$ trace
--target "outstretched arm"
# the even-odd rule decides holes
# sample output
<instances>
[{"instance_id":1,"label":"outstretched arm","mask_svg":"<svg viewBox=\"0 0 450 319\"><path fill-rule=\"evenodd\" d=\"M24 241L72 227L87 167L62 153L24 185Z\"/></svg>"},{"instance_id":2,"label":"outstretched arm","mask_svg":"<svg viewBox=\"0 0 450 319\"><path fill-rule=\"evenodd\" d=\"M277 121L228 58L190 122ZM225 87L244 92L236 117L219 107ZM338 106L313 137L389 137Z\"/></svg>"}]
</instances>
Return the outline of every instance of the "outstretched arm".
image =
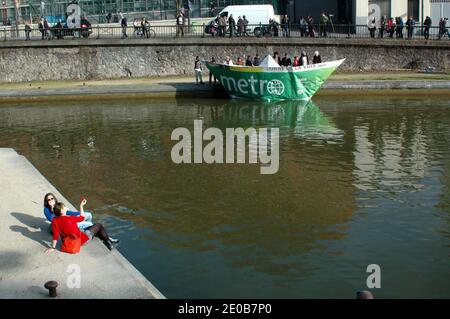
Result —
<instances>
[{"instance_id":1,"label":"outstretched arm","mask_svg":"<svg viewBox=\"0 0 450 319\"><path fill-rule=\"evenodd\" d=\"M81 217L85 217L84 206L87 202L88 201L84 198L83 198L80 204L80 215Z\"/></svg>"}]
</instances>

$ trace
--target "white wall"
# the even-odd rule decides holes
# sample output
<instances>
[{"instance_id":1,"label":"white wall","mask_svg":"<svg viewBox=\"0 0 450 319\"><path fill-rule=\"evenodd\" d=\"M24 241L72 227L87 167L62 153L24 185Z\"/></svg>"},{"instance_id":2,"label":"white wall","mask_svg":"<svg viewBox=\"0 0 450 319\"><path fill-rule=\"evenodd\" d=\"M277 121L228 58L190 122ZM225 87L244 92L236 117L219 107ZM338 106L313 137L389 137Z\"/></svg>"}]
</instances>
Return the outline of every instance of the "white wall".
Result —
<instances>
[{"instance_id":1,"label":"white wall","mask_svg":"<svg viewBox=\"0 0 450 319\"><path fill-rule=\"evenodd\" d=\"M405 20L407 19L408 11L408 0L391 0L391 16L394 17L402 17L404 21Z\"/></svg>"},{"instance_id":2,"label":"white wall","mask_svg":"<svg viewBox=\"0 0 450 319\"><path fill-rule=\"evenodd\" d=\"M443 2L439 3L431 3L430 17L431 17L433 26L438 26L440 18L445 17L450 18L450 2Z\"/></svg>"},{"instance_id":3,"label":"white wall","mask_svg":"<svg viewBox=\"0 0 450 319\"><path fill-rule=\"evenodd\" d=\"M353 7L355 12L355 24L360 25L367 25L368 15L368 10L369 12L368 5L368 0L355 0L354 3Z\"/></svg>"}]
</instances>

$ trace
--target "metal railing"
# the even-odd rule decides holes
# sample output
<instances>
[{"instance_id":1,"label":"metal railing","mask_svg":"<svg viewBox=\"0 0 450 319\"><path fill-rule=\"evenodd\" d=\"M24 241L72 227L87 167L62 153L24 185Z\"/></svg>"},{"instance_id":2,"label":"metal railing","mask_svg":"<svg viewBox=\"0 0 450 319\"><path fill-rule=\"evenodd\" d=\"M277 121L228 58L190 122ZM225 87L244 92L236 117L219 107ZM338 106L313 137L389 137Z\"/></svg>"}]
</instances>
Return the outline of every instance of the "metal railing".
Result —
<instances>
[{"instance_id":1,"label":"metal railing","mask_svg":"<svg viewBox=\"0 0 450 319\"><path fill-rule=\"evenodd\" d=\"M406 27L389 30L377 28L372 34L365 25L338 24L330 26L324 26L317 24L308 26L290 25L286 28L282 26L275 28L269 25L248 25L245 31L239 27L234 28L232 34L229 26L221 28L203 24L199 25L170 26L152 25L146 28L130 26L123 28L115 23L108 25L94 25L88 28L73 29L52 27L46 30L35 28L27 31L24 26L16 27L12 26L0 28L0 40L6 41L11 40L35 40L86 39L148 38L193 37L238 37L279 38L283 37L300 38L350 38L359 39L382 38L387 40L394 39L425 39L425 28L417 26L409 33ZM449 30L436 27L430 27L429 32L429 40L449 39Z\"/></svg>"}]
</instances>

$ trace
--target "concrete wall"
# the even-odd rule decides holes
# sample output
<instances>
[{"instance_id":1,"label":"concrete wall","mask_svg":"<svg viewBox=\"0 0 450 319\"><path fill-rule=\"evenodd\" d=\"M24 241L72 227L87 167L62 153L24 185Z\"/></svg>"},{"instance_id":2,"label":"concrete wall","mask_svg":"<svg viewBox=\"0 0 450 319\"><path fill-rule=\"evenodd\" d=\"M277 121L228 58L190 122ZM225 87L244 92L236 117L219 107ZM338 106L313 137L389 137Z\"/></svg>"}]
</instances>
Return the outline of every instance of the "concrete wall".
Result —
<instances>
[{"instance_id":1,"label":"concrete wall","mask_svg":"<svg viewBox=\"0 0 450 319\"><path fill-rule=\"evenodd\" d=\"M137 77L193 74L194 59L197 54L203 59L210 59L213 55L220 62L228 55L234 59L238 56L244 57L248 54L253 55L258 52L261 56L278 51L282 54L287 51L291 56L298 55L304 50L310 55L316 50L320 51L324 60L347 59L339 71L373 71L396 70L413 66L421 67L432 66L437 69L450 71L450 42L444 41L426 45L420 41L407 41L343 40L291 39L260 40L252 39L245 40L209 39L163 39L146 44L140 40L86 40L81 46L69 40L49 42L36 41L8 44L0 43L0 82L14 82L38 80L93 79L105 79L131 76Z\"/></svg>"}]
</instances>

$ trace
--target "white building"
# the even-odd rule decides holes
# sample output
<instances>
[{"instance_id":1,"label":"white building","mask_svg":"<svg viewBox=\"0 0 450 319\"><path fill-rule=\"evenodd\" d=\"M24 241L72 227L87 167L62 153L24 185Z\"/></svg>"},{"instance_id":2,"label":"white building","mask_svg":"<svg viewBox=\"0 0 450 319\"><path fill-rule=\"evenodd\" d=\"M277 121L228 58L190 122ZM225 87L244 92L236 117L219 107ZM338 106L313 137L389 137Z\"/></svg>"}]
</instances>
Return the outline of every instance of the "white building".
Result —
<instances>
[{"instance_id":1,"label":"white building","mask_svg":"<svg viewBox=\"0 0 450 319\"><path fill-rule=\"evenodd\" d=\"M438 21L442 18L445 17L450 18L450 0L430 0L431 6L430 10L431 14L430 16L432 20L433 25L438 25Z\"/></svg>"},{"instance_id":2,"label":"white building","mask_svg":"<svg viewBox=\"0 0 450 319\"><path fill-rule=\"evenodd\" d=\"M449 6L450 8L450 0L320 0L316 1L304 0L287 0L287 11L290 16L295 18L296 23L301 16L312 15L317 23L322 11L333 15L333 23L349 23L362 25L366 25L369 16L375 16L378 22L382 15L389 17L402 17L405 21L408 16L412 16L419 23L423 22L424 18L431 15L431 7L443 2L443 10ZM439 19L436 16L433 20L433 25L437 25Z\"/></svg>"}]
</instances>

